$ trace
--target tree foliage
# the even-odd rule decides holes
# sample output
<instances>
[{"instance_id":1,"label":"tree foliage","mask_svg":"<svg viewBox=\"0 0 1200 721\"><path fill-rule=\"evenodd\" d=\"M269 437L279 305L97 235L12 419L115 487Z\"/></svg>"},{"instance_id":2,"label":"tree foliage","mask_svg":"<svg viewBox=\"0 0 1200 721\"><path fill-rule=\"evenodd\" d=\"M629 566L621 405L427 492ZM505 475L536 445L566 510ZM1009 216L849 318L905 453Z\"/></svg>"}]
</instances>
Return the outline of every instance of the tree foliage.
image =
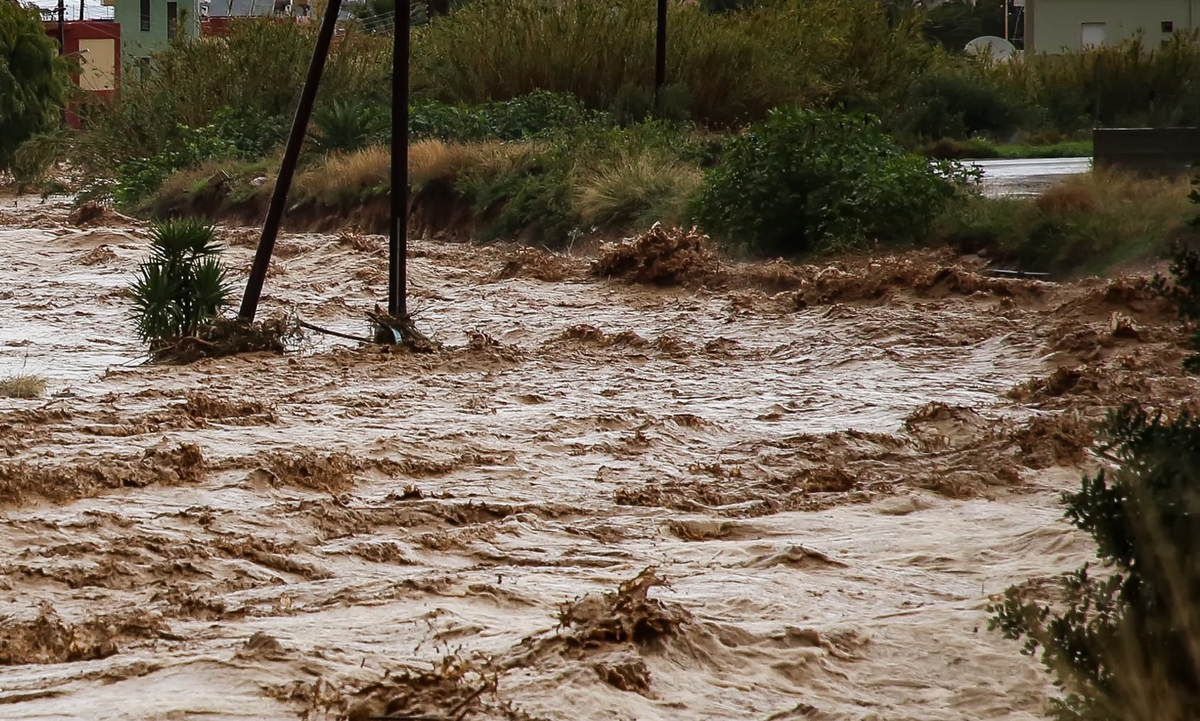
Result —
<instances>
[{"instance_id":1,"label":"tree foliage","mask_svg":"<svg viewBox=\"0 0 1200 721\"><path fill-rule=\"evenodd\" d=\"M1024 652L1034 654L1040 647L1042 662L1056 674L1056 684L1066 692L1052 703L1055 716L1063 721L1180 721L1200 717L1200 572L1197 565L1200 542L1200 420L1185 411L1171 420L1132 405L1110 414L1104 428L1105 445L1101 450L1117 462L1116 467L1085 478L1078 493L1064 495L1069 522L1094 538L1105 572L1096 577L1087 565L1065 578L1061 602L1053 606L1025 600L1017 589L1009 589L1003 602L988 609L995 614L990 625L1011 639L1025 638Z\"/></svg>"},{"instance_id":2,"label":"tree foliage","mask_svg":"<svg viewBox=\"0 0 1200 721\"><path fill-rule=\"evenodd\" d=\"M43 28L38 10L27 8L16 2L0 1L0 170L7 170L12 166L17 148L30 137L54 126L64 103L69 80L66 61L58 56L55 41L48 37Z\"/></svg>"}]
</instances>

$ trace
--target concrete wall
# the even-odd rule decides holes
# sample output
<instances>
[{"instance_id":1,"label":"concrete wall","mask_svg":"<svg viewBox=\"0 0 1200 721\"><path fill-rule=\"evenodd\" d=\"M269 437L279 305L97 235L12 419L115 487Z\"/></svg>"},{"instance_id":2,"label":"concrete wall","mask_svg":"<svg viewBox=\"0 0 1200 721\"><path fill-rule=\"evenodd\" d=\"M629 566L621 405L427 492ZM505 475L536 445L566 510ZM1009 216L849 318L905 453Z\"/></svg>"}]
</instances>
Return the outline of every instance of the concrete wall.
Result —
<instances>
[{"instance_id":1,"label":"concrete wall","mask_svg":"<svg viewBox=\"0 0 1200 721\"><path fill-rule=\"evenodd\" d=\"M122 30L122 65L129 70L152 54L166 49L170 43L168 35L168 0L150 0L150 31L142 31L141 0L114 0L114 16ZM197 0L171 0L177 3L177 31L185 37L196 38L200 37L200 17Z\"/></svg>"},{"instance_id":2,"label":"concrete wall","mask_svg":"<svg viewBox=\"0 0 1200 721\"><path fill-rule=\"evenodd\" d=\"M1200 27L1200 0L1027 0L1025 27L1025 51L1054 53L1066 50L1077 51L1083 48L1084 24L1094 24L1087 32L1097 33L1101 30L1096 24L1103 23L1104 45L1115 44L1133 35L1140 29L1144 32L1143 41L1147 46L1157 45L1170 34L1162 32L1162 22L1173 22L1174 31L1178 32Z\"/></svg>"},{"instance_id":3,"label":"concrete wall","mask_svg":"<svg viewBox=\"0 0 1200 721\"><path fill-rule=\"evenodd\" d=\"M1097 128L1093 130L1094 168L1116 168L1136 172L1160 174L1174 174L1186 172L1200 160L1200 128L1133 128L1129 129Z\"/></svg>"}]
</instances>

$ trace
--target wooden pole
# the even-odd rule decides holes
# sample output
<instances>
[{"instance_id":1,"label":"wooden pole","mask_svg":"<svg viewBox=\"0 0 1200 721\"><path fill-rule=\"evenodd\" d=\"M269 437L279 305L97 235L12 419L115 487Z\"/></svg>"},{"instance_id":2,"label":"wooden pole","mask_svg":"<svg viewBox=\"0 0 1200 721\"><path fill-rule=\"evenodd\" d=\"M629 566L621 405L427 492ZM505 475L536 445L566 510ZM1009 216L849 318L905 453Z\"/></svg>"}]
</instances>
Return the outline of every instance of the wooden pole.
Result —
<instances>
[{"instance_id":1,"label":"wooden pole","mask_svg":"<svg viewBox=\"0 0 1200 721\"><path fill-rule=\"evenodd\" d=\"M239 313L240 320L249 323L254 319L284 211L288 193L297 165L336 25L342 0L330 0L327 5L293 122L279 173Z\"/></svg>"},{"instance_id":2,"label":"wooden pole","mask_svg":"<svg viewBox=\"0 0 1200 721\"><path fill-rule=\"evenodd\" d=\"M402 319L407 316L406 291L406 269L408 217L408 110L411 8L408 0L397 0L393 44L392 89L392 128L391 147L389 268L388 313L395 318Z\"/></svg>"}]
</instances>

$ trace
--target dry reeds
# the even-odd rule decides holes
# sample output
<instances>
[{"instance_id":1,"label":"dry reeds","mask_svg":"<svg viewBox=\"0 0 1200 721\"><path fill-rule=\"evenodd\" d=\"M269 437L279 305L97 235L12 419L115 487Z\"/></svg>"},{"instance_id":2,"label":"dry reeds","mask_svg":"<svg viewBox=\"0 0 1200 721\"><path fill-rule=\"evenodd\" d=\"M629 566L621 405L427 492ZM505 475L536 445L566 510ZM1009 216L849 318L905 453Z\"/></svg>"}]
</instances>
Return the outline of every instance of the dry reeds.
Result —
<instances>
[{"instance_id":1,"label":"dry reeds","mask_svg":"<svg viewBox=\"0 0 1200 721\"><path fill-rule=\"evenodd\" d=\"M34 374L20 373L0 378L0 397L23 399L31 399L41 397L46 390L47 380Z\"/></svg>"},{"instance_id":2,"label":"dry reeds","mask_svg":"<svg viewBox=\"0 0 1200 721\"><path fill-rule=\"evenodd\" d=\"M956 245L965 251L986 250L1002 263L1020 265L1023 269L1071 275L1105 272L1122 264L1160 257L1194 212L1188 198L1190 187L1185 178L1142 177L1111 171L1097 171L1068 178L1036 198L977 198L955 208L941 222L934 239Z\"/></svg>"}]
</instances>

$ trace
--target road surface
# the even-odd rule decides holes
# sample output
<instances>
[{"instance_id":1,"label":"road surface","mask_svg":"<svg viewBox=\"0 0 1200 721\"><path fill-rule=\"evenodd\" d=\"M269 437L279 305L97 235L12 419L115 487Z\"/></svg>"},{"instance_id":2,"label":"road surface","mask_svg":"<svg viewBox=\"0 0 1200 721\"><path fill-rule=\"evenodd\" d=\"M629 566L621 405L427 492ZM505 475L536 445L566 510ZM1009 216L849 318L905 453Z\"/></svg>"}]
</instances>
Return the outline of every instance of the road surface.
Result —
<instances>
[{"instance_id":1,"label":"road surface","mask_svg":"<svg viewBox=\"0 0 1200 721\"><path fill-rule=\"evenodd\" d=\"M1054 158L1050 159L981 160L968 162L983 170L984 176L983 180L984 194L992 196L1013 196L1038 194L1068 176L1088 172L1091 168L1092 158Z\"/></svg>"}]
</instances>

